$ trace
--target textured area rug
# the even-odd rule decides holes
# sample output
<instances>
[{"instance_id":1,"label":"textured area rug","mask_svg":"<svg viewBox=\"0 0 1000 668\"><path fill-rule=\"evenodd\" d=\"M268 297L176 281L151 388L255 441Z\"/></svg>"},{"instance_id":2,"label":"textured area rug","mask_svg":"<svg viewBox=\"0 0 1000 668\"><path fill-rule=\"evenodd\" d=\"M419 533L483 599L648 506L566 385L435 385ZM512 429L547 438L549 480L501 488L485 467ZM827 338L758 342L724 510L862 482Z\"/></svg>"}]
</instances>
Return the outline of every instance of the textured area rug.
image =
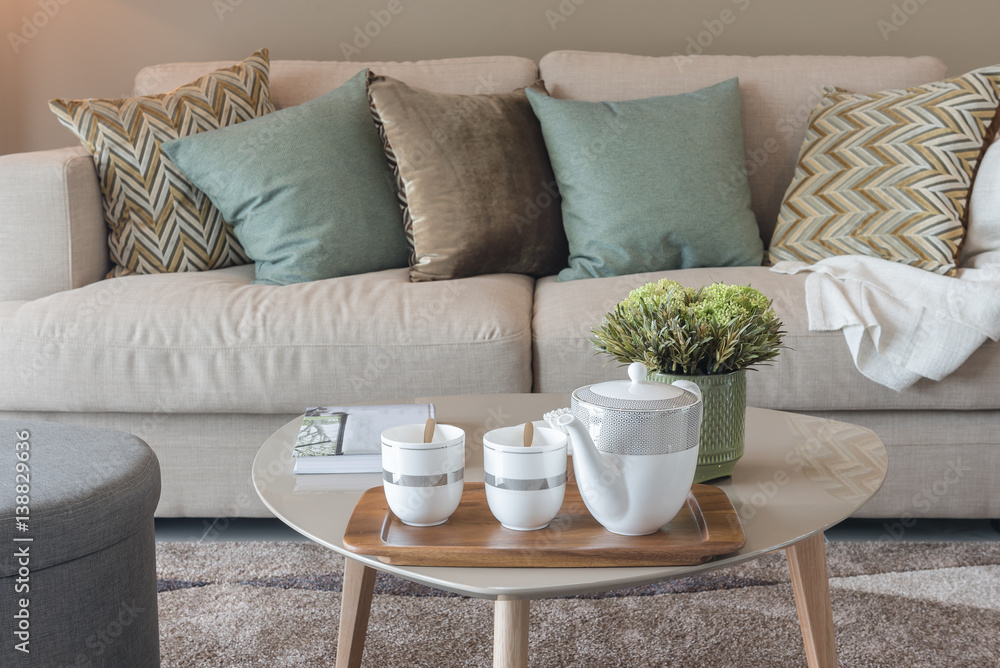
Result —
<instances>
[{"instance_id":1,"label":"textured area rug","mask_svg":"<svg viewBox=\"0 0 1000 668\"><path fill-rule=\"evenodd\" d=\"M549 668L565 666L804 667L805 659L785 558L780 552L757 561L682 580L597 595L532 602L529 664ZM343 560L324 547L301 543L157 543L162 666L331 666L335 655ZM981 667L1000 666L1000 543L877 543L828 543L832 601L840 661L842 666ZM379 573L363 663L375 667L489 667L492 661L492 602L443 593Z\"/></svg>"}]
</instances>

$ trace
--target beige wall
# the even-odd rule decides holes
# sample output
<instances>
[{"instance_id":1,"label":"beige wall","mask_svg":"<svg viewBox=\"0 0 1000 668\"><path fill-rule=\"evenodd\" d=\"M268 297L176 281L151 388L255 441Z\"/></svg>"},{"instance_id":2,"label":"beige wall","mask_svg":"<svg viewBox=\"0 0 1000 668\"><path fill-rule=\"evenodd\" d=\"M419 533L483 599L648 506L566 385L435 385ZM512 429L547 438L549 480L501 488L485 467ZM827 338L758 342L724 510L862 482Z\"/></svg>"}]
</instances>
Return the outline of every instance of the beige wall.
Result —
<instances>
[{"instance_id":1,"label":"beige wall","mask_svg":"<svg viewBox=\"0 0 1000 668\"><path fill-rule=\"evenodd\" d=\"M700 36L707 54L748 54L931 55L941 58L953 74L1000 62L1000 0L627 0L41 0L0 0L0 154L72 145L76 140L54 120L45 103L51 97L104 97L128 95L133 74L143 65L180 60L238 59L263 46L270 47L273 59L344 60L341 50L372 19L371 11L393 17L353 60L408 60L474 55L509 54L536 58L556 48L664 55L685 51ZM383 10L396 4L403 9L393 16ZM718 35L707 33L706 20Z\"/></svg>"}]
</instances>

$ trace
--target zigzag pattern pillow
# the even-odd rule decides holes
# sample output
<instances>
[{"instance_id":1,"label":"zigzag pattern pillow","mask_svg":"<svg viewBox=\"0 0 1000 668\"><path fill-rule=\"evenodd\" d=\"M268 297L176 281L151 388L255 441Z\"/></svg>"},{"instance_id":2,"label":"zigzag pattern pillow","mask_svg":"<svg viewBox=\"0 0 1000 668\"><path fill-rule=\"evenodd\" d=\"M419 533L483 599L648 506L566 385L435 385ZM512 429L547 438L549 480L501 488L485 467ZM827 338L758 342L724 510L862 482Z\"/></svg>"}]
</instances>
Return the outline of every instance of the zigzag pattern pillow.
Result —
<instances>
[{"instance_id":1,"label":"zigzag pattern pillow","mask_svg":"<svg viewBox=\"0 0 1000 668\"><path fill-rule=\"evenodd\" d=\"M95 158L103 196L104 216L110 229L109 244L111 258L115 265L109 276L209 270L249 262L231 227L203 192L196 188L159 148L163 142L238 123L270 113L274 108L270 98L268 49L262 49L237 65L214 72L166 94L123 99L53 100L48 104L61 123L74 132Z\"/></svg>"},{"instance_id":2,"label":"zigzag pattern pillow","mask_svg":"<svg viewBox=\"0 0 1000 668\"><path fill-rule=\"evenodd\" d=\"M980 158L996 133L998 98L1000 94L1000 66L979 69L963 76L910 89L859 95L830 87L812 115L792 184L787 190L769 252L772 261L793 260L811 262L837 255L858 254L884 258L941 274L953 275L963 238L968 198Z\"/></svg>"}]
</instances>

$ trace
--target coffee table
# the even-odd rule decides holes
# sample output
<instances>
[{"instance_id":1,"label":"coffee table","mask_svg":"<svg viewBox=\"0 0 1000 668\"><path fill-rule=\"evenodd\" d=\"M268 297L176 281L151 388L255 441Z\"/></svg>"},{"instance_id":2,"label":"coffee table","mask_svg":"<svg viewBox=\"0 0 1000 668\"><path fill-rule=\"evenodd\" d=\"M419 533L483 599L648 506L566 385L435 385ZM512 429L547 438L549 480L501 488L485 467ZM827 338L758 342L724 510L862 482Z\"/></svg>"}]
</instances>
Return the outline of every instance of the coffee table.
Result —
<instances>
[{"instance_id":1,"label":"coffee table","mask_svg":"<svg viewBox=\"0 0 1000 668\"><path fill-rule=\"evenodd\" d=\"M717 484L732 500L742 520L747 540L741 551L697 566L618 568L455 568L394 566L345 550L342 539L345 527L362 490L296 493L291 452L301 419L292 420L265 441L253 461L253 481L260 498L275 515L298 532L346 557L336 666L360 666L377 569L446 591L495 601L494 632L494 667L510 668L527 666L530 600L631 587L684 577L751 560L780 549L785 549L809 667L837 666L823 531L851 515L877 492L885 477L888 461L884 446L874 433L856 425L772 410L748 408L746 426L746 451L732 477ZM466 430L466 481L483 481L481 437L488 430L540 418L544 412L570 404L570 396L562 394L506 394L416 398L411 401L434 403L439 422L458 425Z\"/></svg>"}]
</instances>

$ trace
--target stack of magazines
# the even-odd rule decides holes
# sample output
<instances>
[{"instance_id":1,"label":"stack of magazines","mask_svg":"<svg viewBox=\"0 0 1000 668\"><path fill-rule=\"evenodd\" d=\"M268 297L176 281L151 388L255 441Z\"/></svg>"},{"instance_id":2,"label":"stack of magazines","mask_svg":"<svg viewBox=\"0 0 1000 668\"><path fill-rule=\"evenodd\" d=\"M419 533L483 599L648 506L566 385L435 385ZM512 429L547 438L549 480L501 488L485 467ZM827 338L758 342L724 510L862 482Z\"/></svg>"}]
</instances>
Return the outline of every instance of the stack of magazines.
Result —
<instances>
[{"instance_id":1,"label":"stack of magazines","mask_svg":"<svg viewBox=\"0 0 1000 668\"><path fill-rule=\"evenodd\" d=\"M316 476L314 481L307 482L300 477L296 477L296 489L315 487L319 489L349 489L381 484L381 434L385 429L403 424L422 423L434 416L434 406L430 404L401 404L403 405L335 406L309 408L305 413L293 451L295 474L336 474Z\"/></svg>"}]
</instances>

